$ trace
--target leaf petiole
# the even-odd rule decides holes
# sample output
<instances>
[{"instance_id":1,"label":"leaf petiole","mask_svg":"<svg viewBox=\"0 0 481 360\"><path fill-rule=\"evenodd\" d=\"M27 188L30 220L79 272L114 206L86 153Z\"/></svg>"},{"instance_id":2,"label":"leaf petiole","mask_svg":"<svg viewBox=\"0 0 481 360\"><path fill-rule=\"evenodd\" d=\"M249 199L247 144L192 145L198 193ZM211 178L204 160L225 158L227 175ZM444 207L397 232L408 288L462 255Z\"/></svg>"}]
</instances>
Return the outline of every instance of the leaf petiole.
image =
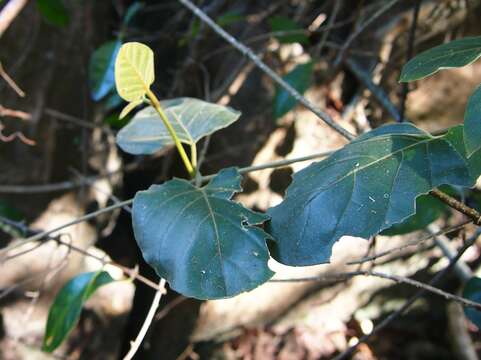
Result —
<instances>
[{"instance_id":1,"label":"leaf petiole","mask_svg":"<svg viewBox=\"0 0 481 360\"><path fill-rule=\"evenodd\" d=\"M184 163L185 167L188 172L190 177L194 179L196 171L195 169L196 157L195 144L193 144L192 149L192 163L189 159L184 149L180 140L177 135L168 118L162 108L159 101L155 95L150 89L146 89L146 94L155 110L156 110L171 136Z\"/></svg>"}]
</instances>

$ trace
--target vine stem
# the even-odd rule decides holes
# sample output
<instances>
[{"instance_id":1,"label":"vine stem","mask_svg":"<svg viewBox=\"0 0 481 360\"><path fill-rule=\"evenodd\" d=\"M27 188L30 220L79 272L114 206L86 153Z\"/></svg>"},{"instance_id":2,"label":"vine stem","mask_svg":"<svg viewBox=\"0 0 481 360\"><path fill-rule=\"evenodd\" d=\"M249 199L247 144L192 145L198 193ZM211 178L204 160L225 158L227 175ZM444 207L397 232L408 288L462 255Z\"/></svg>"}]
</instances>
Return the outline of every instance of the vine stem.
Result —
<instances>
[{"instance_id":1,"label":"vine stem","mask_svg":"<svg viewBox=\"0 0 481 360\"><path fill-rule=\"evenodd\" d=\"M194 178L196 173L195 168L192 163L195 163L194 156L196 156L196 151L194 151L195 143L192 147L192 162L187 155L180 140L177 135L168 118L162 108L159 101L153 92L148 88L146 94L155 109L163 122L172 138L181 157L187 171L190 177Z\"/></svg>"},{"instance_id":2,"label":"vine stem","mask_svg":"<svg viewBox=\"0 0 481 360\"><path fill-rule=\"evenodd\" d=\"M452 208L462 213L472 219L475 224L479 226L481 223L481 213L474 209L466 205L460 201L453 197L435 188L435 189L431 190L430 194L445 203Z\"/></svg>"},{"instance_id":3,"label":"vine stem","mask_svg":"<svg viewBox=\"0 0 481 360\"><path fill-rule=\"evenodd\" d=\"M129 351L122 360L130 360L134 357L146 335L149 328L154 318L156 312L159 306L162 295L166 293L165 287L166 283L166 280L162 278L159 283L159 288L156 293L152 302L151 306L142 326L135 340L131 342L131 346Z\"/></svg>"}]
</instances>

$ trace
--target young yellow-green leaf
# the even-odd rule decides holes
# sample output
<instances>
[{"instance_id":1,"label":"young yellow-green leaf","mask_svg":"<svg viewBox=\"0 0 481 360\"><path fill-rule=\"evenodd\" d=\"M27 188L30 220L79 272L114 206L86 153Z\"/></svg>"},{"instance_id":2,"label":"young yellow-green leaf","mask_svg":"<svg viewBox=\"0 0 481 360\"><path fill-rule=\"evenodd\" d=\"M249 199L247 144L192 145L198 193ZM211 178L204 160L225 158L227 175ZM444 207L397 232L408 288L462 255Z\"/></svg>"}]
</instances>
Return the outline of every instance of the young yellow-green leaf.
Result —
<instances>
[{"instance_id":1,"label":"young yellow-green leaf","mask_svg":"<svg viewBox=\"0 0 481 360\"><path fill-rule=\"evenodd\" d=\"M139 99L139 100L131 102L124 107L119 116L119 119L122 119L126 116L136 107L143 103L143 99Z\"/></svg>"},{"instance_id":2,"label":"young yellow-green leaf","mask_svg":"<svg viewBox=\"0 0 481 360\"><path fill-rule=\"evenodd\" d=\"M475 91L470 98L467 105L466 110L464 121L464 137L467 154L468 157L472 156L473 154L481 149L481 85Z\"/></svg>"},{"instance_id":3,"label":"young yellow-green leaf","mask_svg":"<svg viewBox=\"0 0 481 360\"><path fill-rule=\"evenodd\" d=\"M214 299L231 297L254 288L267 281L273 274L267 264L269 256L266 240L271 237L260 228L255 226L268 220L268 216L248 209L230 199L237 192L241 190L240 184L241 176L235 168L223 169L208 185L201 188L196 187L186 180L177 179L171 180L161 185L153 185L148 190L137 192L133 204L133 225L135 237L146 261L155 269L159 276L165 278L173 289L186 296L202 299Z\"/></svg>"},{"instance_id":4,"label":"young yellow-green leaf","mask_svg":"<svg viewBox=\"0 0 481 360\"><path fill-rule=\"evenodd\" d=\"M478 59L481 55L481 37L468 37L456 40L438 46L425 51L410 60L403 68L400 79L401 82L408 82L421 79L429 76L440 70L445 69L462 67L470 64Z\"/></svg>"},{"instance_id":5,"label":"young yellow-green leaf","mask_svg":"<svg viewBox=\"0 0 481 360\"><path fill-rule=\"evenodd\" d=\"M203 137L228 126L237 120L240 116L240 112L228 107L192 98L179 98L175 99L163 101L160 104L182 143L191 144L195 143ZM152 154L174 143L168 131L153 107L147 107L137 113L132 121L117 134L117 144L125 151L134 155L147 154Z\"/></svg>"},{"instance_id":6,"label":"young yellow-green leaf","mask_svg":"<svg viewBox=\"0 0 481 360\"><path fill-rule=\"evenodd\" d=\"M46 352L53 352L64 340L75 326L80 316L81 310L83 305L94 292L100 287L114 281L114 279L105 271L85 273L81 274L70 280L59 292L50 308L42 348Z\"/></svg>"},{"instance_id":7,"label":"young yellow-green leaf","mask_svg":"<svg viewBox=\"0 0 481 360\"><path fill-rule=\"evenodd\" d=\"M284 201L267 212L272 217L268 230L275 240L272 256L282 263L296 266L320 264L329 261L333 245L337 240L346 235L368 238L393 225L403 221L415 213L415 200L419 196L442 184L448 184L469 187L474 183L467 161L445 137L434 137L411 124L404 123L384 126L365 134L321 162L315 163L295 174Z\"/></svg>"},{"instance_id":8,"label":"young yellow-green leaf","mask_svg":"<svg viewBox=\"0 0 481 360\"><path fill-rule=\"evenodd\" d=\"M151 49L146 45L136 42L130 42L124 44L119 50L115 64L115 80L118 93L123 99L129 102L137 101L144 97L155 79L154 70L154 55Z\"/></svg>"}]
</instances>

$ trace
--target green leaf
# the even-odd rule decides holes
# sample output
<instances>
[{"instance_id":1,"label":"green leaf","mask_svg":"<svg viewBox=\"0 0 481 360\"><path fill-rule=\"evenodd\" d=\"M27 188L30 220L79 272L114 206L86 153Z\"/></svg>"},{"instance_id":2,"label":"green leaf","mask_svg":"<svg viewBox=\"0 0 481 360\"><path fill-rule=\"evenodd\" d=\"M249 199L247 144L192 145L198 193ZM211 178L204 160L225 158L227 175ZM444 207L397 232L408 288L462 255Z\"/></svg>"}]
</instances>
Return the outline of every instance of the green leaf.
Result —
<instances>
[{"instance_id":1,"label":"green leaf","mask_svg":"<svg viewBox=\"0 0 481 360\"><path fill-rule=\"evenodd\" d=\"M415 201L418 196L428 193L431 189L442 184L448 184L468 187L473 185L466 162L453 146L442 137L434 137L410 124L405 123L385 126L365 134L321 162L313 164L296 174L283 202L267 212L272 218L269 231L275 240L273 256L282 263L290 265L310 265L328 262L335 242L344 235L348 235L368 238L404 220L415 213Z\"/></svg>"},{"instance_id":2,"label":"green leaf","mask_svg":"<svg viewBox=\"0 0 481 360\"><path fill-rule=\"evenodd\" d=\"M463 291L463 297L475 302L481 303L481 278L477 277L472 277L466 284ZM469 320L473 323L481 330L481 312L474 308L469 307L465 307L464 310L466 315Z\"/></svg>"},{"instance_id":3,"label":"green leaf","mask_svg":"<svg viewBox=\"0 0 481 360\"><path fill-rule=\"evenodd\" d=\"M123 45L120 49L117 56L115 64L115 78L117 90L120 96L125 100L129 102L141 100L146 95L155 79L154 70L154 55L151 49L147 46L143 44L135 42L130 42Z\"/></svg>"},{"instance_id":4,"label":"green leaf","mask_svg":"<svg viewBox=\"0 0 481 360\"><path fill-rule=\"evenodd\" d=\"M121 112L119 116L119 119L123 119L126 116L136 107L142 104L143 102L143 100L141 98L140 100L134 101L126 105Z\"/></svg>"},{"instance_id":5,"label":"green leaf","mask_svg":"<svg viewBox=\"0 0 481 360\"><path fill-rule=\"evenodd\" d=\"M390 236L401 235L424 229L430 224L449 211L449 207L438 199L430 195L421 195L416 200L416 213L405 220L402 223L396 224L382 232L381 235Z\"/></svg>"},{"instance_id":6,"label":"green leaf","mask_svg":"<svg viewBox=\"0 0 481 360\"><path fill-rule=\"evenodd\" d=\"M123 18L123 26L128 26L131 22L132 20L137 14L144 6L143 2L136 1L129 6Z\"/></svg>"},{"instance_id":7,"label":"green leaf","mask_svg":"<svg viewBox=\"0 0 481 360\"><path fill-rule=\"evenodd\" d=\"M62 0L37 0L37 5L40 12L47 22L53 25L57 26L62 27L68 24L69 20L69 15L64 5Z\"/></svg>"},{"instance_id":8,"label":"green leaf","mask_svg":"<svg viewBox=\"0 0 481 360\"><path fill-rule=\"evenodd\" d=\"M124 100L119 96L117 92L112 92L107 95L107 96L104 101L104 106L106 111L109 111L114 109L118 107L124 103Z\"/></svg>"},{"instance_id":9,"label":"green leaf","mask_svg":"<svg viewBox=\"0 0 481 360\"><path fill-rule=\"evenodd\" d=\"M478 87L470 98L467 105L464 121L464 134L465 144L467 152L468 158L475 152L481 150L481 86Z\"/></svg>"},{"instance_id":10,"label":"green leaf","mask_svg":"<svg viewBox=\"0 0 481 360\"><path fill-rule=\"evenodd\" d=\"M307 44L309 41L308 37L306 36L302 27L292 20L286 17L280 16L275 16L270 19L269 22L272 32L285 32L291 34L279 35L274 36L279 40L280 43L296 43Z\"/></svg>"},{"instance_id":11,"label":"green leaf","mask_svg":"<svg viewBox=\"0 0 481 360\"><path fill-rule=\"evenodd\" d=\"M268 216L254 212L229 199L241 189L240 184L241 177L236 169L230 168L222 171L204 188L196 188L187 180L175 179L160 185L153 185L146 191L138 192L134 198L133 209L133 224L135 237L146 261L155 269L159 276L165 278L173 289L186 296L202 299L214 299L231 297L243 292L251 290L268 280L273 274L267 266L269 255L266 243L269 235L254 225L261 224L268 220Z\"/></svg>"},{"instance_id":12,"label":"green leaf","mask_svg":"<svg viewBox=\"0 0 481 360\"><path fill-rule=\"evenodd\" d=\"M412 59L405 65L402 71L400 79L401 82L407 82L421 79L429 76L443 69L456 68L465 66L470 64L477 60L481 55L481 37L469 37L452 41L448 43L440 45L423 52Z\"/></svg>"},{"instance_id":13,"label":"green leaf","mask_svg":"<svg viewBox=\"0 0 481 360\"><path fill-rule=\"evenodd\" d=\"M91 91L92 100L98 101L107 95L115 86L115 60L121 46L121 42L117 40L115 41L111 41L106 43L97 49L92 55L90 59L89 70L89 83Z\"/></svg>"},{"instance_id":14,"label":"green leaf","mask_svg":"<svg viewBox=\"0 0 481 360\"><path fill-rule=\"evenodd\" d=\"M310 87L313 71L313 62L309 62L295 66L293 70L282 78L300 93L302 94ZM277 87L274 103L274 117L277 119L285 115L295 107L298 101L291 96L286 90L280 87Z\"/></svg>"},{"instance_id":15,"label":"green leaf","mask_svg":"<svg viewBox=\"0 0 481 360\"><path fill-rule=\"evenodd\" d=\"M161 105L175 130L181 142L188 144L194 144L203 137L228 126L237 120L240 116L240 112L224 106L213 104L192 98L179 98L170 100L162 101ZM117 144L125 151L132 154L152 154L166 147L174 144L172 139L166 128L153 107L147 107L137 113L132 121L117 134Z\"/></svg>"},{"instance_id":16,"label":"green leaf","mask_svg":"<svg viewBox=\"0 0 481 360\"><path fill-rule=\"evenodd\" d=\"M81 274L70 280L60 291L57 295L49 311L45 334L43 342L42 350L48 352L53 352L64 340L75 326L80 316L81 310L83 305L94 292L100 287L114 281L114 279L105 271L85 273Z\"/></svg>"},{"instance_id":17,"label":"green leaf","mask_svg":"<svg viewBox=\"0 0 481 360\"><path fill-rule=\"evenodd\" d=\"M465 160L467 162L472 183L474 184L477 180L481 173L481 151L477 151L468 158L467 156L464 135L464 125L458 125L458 126L450 128L446 135L445 134L444 139L450 143L456 150Z\"/></svg>"}]
</instances>

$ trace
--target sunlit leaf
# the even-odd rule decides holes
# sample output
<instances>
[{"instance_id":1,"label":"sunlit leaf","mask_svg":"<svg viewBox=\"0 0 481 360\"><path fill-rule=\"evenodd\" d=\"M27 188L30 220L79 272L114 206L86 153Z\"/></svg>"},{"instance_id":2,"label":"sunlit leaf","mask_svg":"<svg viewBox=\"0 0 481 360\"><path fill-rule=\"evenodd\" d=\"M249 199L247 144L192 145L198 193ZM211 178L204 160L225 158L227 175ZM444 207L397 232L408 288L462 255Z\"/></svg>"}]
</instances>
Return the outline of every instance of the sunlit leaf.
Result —
<instances>
[{"instance_id":1,"label":"sunlit leaf","mask_svg":"<svg viewBox=\"0 0 481 360\"><path fill-rule=\"evenodd\" d=\"M107 95L115 86L115 76L114 67L116 58L121 45L121 41L115 40L117 41L111 41L106 43L97 49L91 56L89 67L89 80L92 99L98 101Z\"/></svg>"},{"instance_id":2,"label":"sunlit leaf","mask_svg":"<svg viewBox=\"0 0 481 360\"><path fill-rule=\"evenodd\" d=\"M115 64L115 78L117 90L120 96L125 100L129 102L136 101L144 97L155 79L154 70L154 55L151 49L147 46L143 44L135 42L130 42L125 44L120 48Z\"/></svg>"},{"instance_id":3,"label":"sunlit leaf","mask_svg":"<svg viewBox=\"0 0 481 360\"><path fill-rule=\"evenodd\" d=\"M421 79L431 75L442 69L455 68L466 66L477 60L481 55L481 37L467 37L465 38L456 40L438 46L425 51L413 58L404 67L400 79L401 82L407 82Z\"/></svg>"},{"instance_id":4,"label":"sunlit leaf","mask_svg":"<svg viewBox=\"0 0 481 360\"><path fill-rule=\"evenodd\" d=\"M442 184L448 184L468 187L474 185L467 162L459 152L442 137L434 137L410 124L404 123L381 127L362 136L335 153L325 160L314 164L295 174L284 201L267 212L272 218L269 229L275 241L273 256L282 263L290 265L310 265L328 262L335 242L344 235L358 236L366 239L404 220L415 213L415 200L419 196Z\"/></svg>"},{"instance_id":5,"label":"sunlit leaf","mask_svg":"<svg viewBox=\"0 0 481 360\"><path fill-rule=\"evenodd\" d=\"M462 296L474 302L481 303L481 278L477 277L472 277L466 284L464 288ZM481 330L481 312L477 309L469 307L465 307L464 310L466 315L469 320L473 323Z\"/></svg>"},{"instance_id":6,"label":"sunlit leaf","mask_svg":"<svg viewBox=\"0 0 481 360\"><path fill-rule=\"evenodd\" d=\"M70 280L59 292L50 308L43 343L42 350L48 352L54 351L64 340L77 323L81 313L82 306L95 291L100 287L114 281L114 279L105 271L85 273L81 274Z\"/></svg>"},{"instance_id":7,"label":"sunlit leaf","mask_svg":"<svg viewBox=\"0 0 481 360\"><path fill-rule=\"evenodd\" d=\"M166 279L173 289L186 296L202 299L213 299L230 297L252 289L267 281L273 275L266 264L269 258L266 242L269 235L255 225L264 223L268 219L266 215L254 212L229 199L240 190L240 176L236 169L230 168L222 171L205 187L197 188L185 180L175 179L160 185L153 185L146 191L137 192L133 205L133 222L135 237L145 259L156 271L158 275Z\"/></svg>"},{"instance_id":8,"label":"sunlit leaf","mask_svg":"<svg viewBox=\"0 0 481 360\"><path fill-rule=\"evenodd\" d=\"M467 105L464 122L464 136L465 144L468 156L470 156L477 151L481 150L481 86L478 87L470 98Z\"/></svg>"},{"instance_id":9,"label":"sunlit leaf","mask_svg":"<svg viewBox=\"0 0 481 360\"><path fill-rule=\"evenodd\" d=\"M203 137L228 126L237 120L240 116L240 112L234 110L228 107L210 103L191 98L179 98L161 102L161 105L175 130L181 142L188 144L195 143ZM132 121L117 134L117 144L125 151L132 154L152 154L174 143L166 128L153 107L147 107L136 114Z\"/></svg>"},{"instance_id":10,"label":"sunlit leaf","mask_svg":"<svg viewBox=\"0 0 481 360\"><path fill-rule=\"evenodd\" d=\"M313 71L313 62L309 62L295 66L293 70L282 78L300 93L302 94L310 87ZM291 96L283 87L277 87L274 103L274 116L276 119L282 117L294 108L298 101Z\"/></svg>"},{"instance_id":11,"label":"sunlit leaf","mask_svg":"<svg viewBox=\"0 0 481 360\"><path fill-rule=\"evenodd\" d=\"M60 26L65 26L69 21L69 15L66 9L62 0L37 0L37 5L40 12L47 22L53 25Z\"/></svg>"}]
</instances>

